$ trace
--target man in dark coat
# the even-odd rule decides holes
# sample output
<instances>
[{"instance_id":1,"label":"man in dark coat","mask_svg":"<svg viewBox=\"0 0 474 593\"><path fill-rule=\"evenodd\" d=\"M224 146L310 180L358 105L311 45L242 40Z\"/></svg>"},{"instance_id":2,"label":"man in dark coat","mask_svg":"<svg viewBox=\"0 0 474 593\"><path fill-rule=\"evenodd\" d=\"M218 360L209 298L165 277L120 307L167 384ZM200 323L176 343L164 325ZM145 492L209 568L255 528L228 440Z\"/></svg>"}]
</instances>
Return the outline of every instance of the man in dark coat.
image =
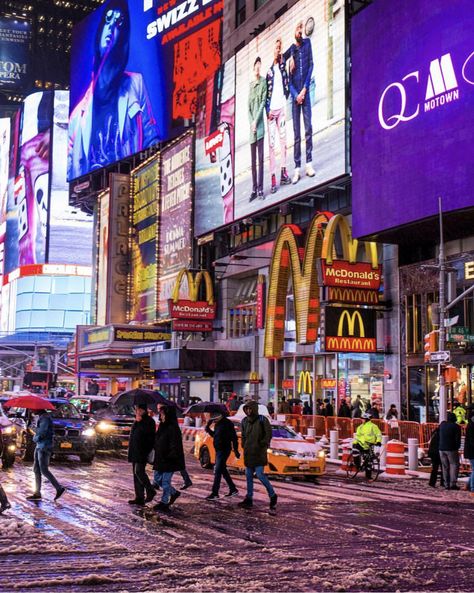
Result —
<instances>
[{"instance_id":1,"label":"man in dark coat","mask_svg":"<svg viewBox=\"0 0 474 593\"><path fill-rule=\"evenodd\" d=\"M443 472L443 476L445 484L445 488L449 490L459 490L457 483L459 468L459 451L461 444L461 428L456 422L456 417L454 413L448 412L446 421L441 422L439 429L439 448L440 456Z\"/></svg>"},{"instance_id":2,"label":"man in dark coat","mask_svg":"<svg viewBox=\"0 0 474 593\"><path fill-rule=\"evenodd\" d=\"M340 406L338 412L338 416L340 417L347 418L351 418L351 410L345 398L342 398Z\"/></svg>"},{"instance_id":3,"label":"man in dark coat","mask_svg":"<svg viewBox=\"0 0 474 593\"><path fill-rule=\"evenodd\" d=\"M264 467L268 464L267 454L267 450L270 445L272 436L272 429L269 420L264 416L258 414L258 404L254 401L250 401L244 407L244 411L246 416L242 421L242 445L244 453L244 464L246 469L247 491L245 499L238 505L243 508L251 508L253 505L253 479L254 473L266 489L270 499L270 508L275 509L277 502L277 496L270 482L264 472Z\"/></svg>"},{"instance_id":4,"label":"man in dark coat","mask_svg":"<svg viewBox=\"0 0 474 593\"><path fill-rule=\"evenodd\" d=\"M155 490L151 484L146 471L146 465L150 452L153 450L155 437L155 421L148 415L146 404L139 403L135 409L136 414L135 421L132 426L130 436L128 454L128 461L133 464L133 470L135 494L135 499L129 500L129 504L133 504L142 506L153 499L155 495Z\"/></svg>"},{"instance_id":5,"label":"man in dark coat","mask_svg":"<svg viewBox=\"0 0 474 593\"><path fill-rule=\"evenodd\" d=\"M334 414L334 409L332 404L331 403L329 398L325 398L324 401L325 406L324 407L323 411L323 415L327 417L332 417Z\"/></svg>"},{"instance_id":6,"label":"man in dark coat","mask_svg":"<svg viewBox=\"0 0 474 593\"><path fill-rule=\"evenodd\" d=\"M154 506L154 510L167 511L180 495L181 493L174 489L172 485L172 478L175 471L182 472L185 468L185 461L182 434L177 420L176 409L170 406L165 406L160 408L160 423L156 433L155 444L155 451L154 470L158 471L160 475L160 481L162 488L162 497L160 503Z\"/></svg>"},{"instance_id":7,"label":"man in dark coat","mask_svg":"<svg viewBox=\"0 0 474 593\"><path fill-rule=\"evenodd\" d=\"M240 459L240 455L238 447L238 440L234 425L234 423L227 418L221 413L217 413L211 417L204 430L213 438L214 448L216 453L216 457L214 471L214 480L211 494L205 498L208 500L214 500L219 498L219 490L222 476L229 486L229 491L224 497L231 497L237 495L238 491L228 471L226 464L233 448L236 459ZM214 423L214 429L210 427Z\"/></svg>"},{"instance_id":8,"label":"man in dark coat","mask_svg":"<svg viewBox=\"0 0 474 593\"><path fill-rule=\"evenodd\" d=\"M471 470L470 479L468 483L468 488L474 495L474 407L469 407L467 414L468 424L466 430L464 450L464 458L469 461L471 466Z\"/></svg>"},{"instance_id":9,"label":"man in dark coat","mask_svg":"<svg viewBox=\"0 0 474 593\"><path fill-rule=\"evenodd\" d=\"M429 482L429 486L436 487L436 483L439 471L441 466L441 462L439 448L439 428L436 428L432 435L430 440L428 452L428 456L431 460L432 464L432 468ZM441 471L440 478L440 483L443 488L444 485L443 473Z\"/></svg>"}]
</instances>

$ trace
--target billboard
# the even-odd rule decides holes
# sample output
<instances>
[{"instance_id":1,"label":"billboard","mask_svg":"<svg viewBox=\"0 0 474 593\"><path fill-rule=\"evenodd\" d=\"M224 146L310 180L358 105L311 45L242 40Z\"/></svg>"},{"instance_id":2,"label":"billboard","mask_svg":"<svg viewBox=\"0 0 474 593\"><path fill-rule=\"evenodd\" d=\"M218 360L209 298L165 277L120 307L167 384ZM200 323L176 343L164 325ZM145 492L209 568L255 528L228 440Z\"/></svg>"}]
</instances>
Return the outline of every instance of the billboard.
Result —
<instances>
[{"instance_id":1,"label":"billboard","mask_svg":"<svg viewBox=\"0 0 474 593\"><path fill-rule=\"evenodd\" d=\"M19 19L16 17L10 17L2 16L0 19L0 89L5 90L18 91L25 90L30 84L30 63L31 25L28 21Z\"/></svg>"},{"instance_id":2,"label":"billboard","mask_svg":"<svg viewBox=\"0 0 474 593\"><path fill-rule=\"evenodd\" d=\"M160 157L156 156L146 162L131 173L131 247L130 300L129 321L146 322L153 322L156 318L158 277L157 272L158 262L157 258L158 240L158 211L160 195L159 175L160 165Z\"/></svg>"},{"instance_id":3,"label":"billboard","mask_svg":"<svg viewBox=\"0 0 474 593\"><path fill-rule=\"evenodd\" d=\"M409 0L400 0L395 11L387 2L375 2L352 20L352 112L353 230L355 237L368 236L435 215L438 210L438 196L442 197L443 211L449 211L470 207L474 204L471 175L474 164L474 155L470 133L474 124L474 48L472 40L474 17L471 0L419 0L414 3ZM383 22L383 36L378 33Z\"/></svg>"},{"instance_id":4,"label":"billboard","mask_svg":"<svg viewBox=\"0 0 474 593\"><path fill-rule=\"evenodd\" d=\"M165 0L147 0L143 2L128 0L109 0L74 28L71 64L71 110L69 132L69 157L68 176L70 180L106 166L180 134L196 114L196 95L198 86L221 65L221 40L222 0L200 0L178 3Z\"/></svg>"},{"instance_id":5,"label":"billboard","mask_svg":"<svg viewBox=\"0 0 474 593\"><path fill-rule=\"evenodd\" d=\"M198 110L196 124L195 159L195 206L194 227L196 236L202 235L234 220L234 170L233 161L235 132L234 127L235 103L235 58L232 58L201 86L198 93Z\"/></svg>"},{"instance_id":6,"label":"billboard","mask_svg":"<svg viewBox=\"0 0 474 593\"><path fill-rule=\"evenodd\" d=\"M2 284L4 267L4 245L6 230L6 220L8 196L9 163L10 143L10 132L11 126L10 119L1 117L0 122L0 285Z\"/></svg>"},{"instance_id":7,"label":"billboard","mask_svg":"<svg viewBox=\"0 0 474 593\"><path fill-rule=\"evenodd\" d=\"M345 19L343 3L329 3L325 0L301 0L236 54L236 64L235 149L235 184L234 217L238 219L311 189L345 173Z\"/></svg>"},{"instance_id":8,"label":"billboard","mask_svg":"<svg viewBox=\"0 0 474 593\"><path fill-rule=\"evenodd\" d=\"M96 306L97 310L96 317L96 323L99 325L106 325L108 302L107 303L108 287L109 249L110 221L110 189L107 190L99 195L98 205L99 219L98 224L99 234L97 262L97 283Z\"/></svg>"},{"instance_id":9,"label":"billboard","mask_svg":"<svg viewBox=\"0 0 474 593\"><path fill-rule=\"evenodd\" d=\"M182 268L186 268L190 265L192 254L192 190L193 168L193 135L188 133L185 137L161 153L161 185L162 189L160 213L159 264L159 289L158 318L169 318L168 303L179 272Z\"/></svg>"}]
</instances>

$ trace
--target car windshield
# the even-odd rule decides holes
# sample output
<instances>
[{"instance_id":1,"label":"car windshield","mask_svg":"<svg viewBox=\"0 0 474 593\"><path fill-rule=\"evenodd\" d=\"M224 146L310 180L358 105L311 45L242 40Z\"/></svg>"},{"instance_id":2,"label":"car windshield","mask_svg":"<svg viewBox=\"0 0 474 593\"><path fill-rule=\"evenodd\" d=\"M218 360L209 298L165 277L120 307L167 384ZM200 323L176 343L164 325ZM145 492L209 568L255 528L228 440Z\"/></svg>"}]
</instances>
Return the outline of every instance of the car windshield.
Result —
<instances>
[{"instance_id":1,"label":"car windshield","mask_svg":"<svg viewBox=\"0 0 474 593\"><path fill-rule=\"evenodd\" d=\"M300 439L301 437L289 427L285 426L276 425L272 425L272 438L291 439Z\"/></svg>"},{"instance_id":2,"label":"car windshield","mask_svg":"<svg viewBox=\"0 0 474 593\"><path fill-rule=\"evenodd\" d=\"M53 418L64 418L83 419L76 407L69 403L56 403L52 402L56 409L52 413Z\"/></svg>"}]
</instances>

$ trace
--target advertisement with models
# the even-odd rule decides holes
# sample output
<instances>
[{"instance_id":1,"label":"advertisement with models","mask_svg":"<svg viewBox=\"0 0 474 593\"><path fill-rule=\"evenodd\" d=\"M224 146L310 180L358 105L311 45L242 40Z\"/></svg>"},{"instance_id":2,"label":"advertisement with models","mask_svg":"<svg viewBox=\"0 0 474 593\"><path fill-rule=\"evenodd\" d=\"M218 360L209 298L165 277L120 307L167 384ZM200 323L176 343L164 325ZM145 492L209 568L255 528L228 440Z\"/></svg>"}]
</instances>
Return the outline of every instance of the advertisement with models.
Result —
<instances>
[{"instance_id":1,"label":"advertisement with models","mask_svg":"<svg viewBox=\"0 0 474 593\"><path fill-rule=\"evenodd\" d=\"M235 195L234 218L238 219L318 186L345 173L345 19L343 3L329 3L324 0L301 0L236 54L235 151Z\"/></svg>"},{"instance_id":2,"label":"advertisement with models","mask_svg":"<svg viewBox=\"0 0 474 593\"><path fill-rule=\"evenodd\" d=\"M472 132L474 125L474 14L472 0L416 0L399 0L395 11L388 2L374 2L352 20L352 106L353 232L356 237L374 236L378 233L391 231L390 238L397 242L396 229L404 225L438 215L438 196L442 197L443 212L473 207L472 172L474 168L474 152L472 148ZM383 35L379 33L383 22Z\"/></svg>"},{"instance_id":3,"label":"advertisement with models","mask_svg":"<svg viewBox=\"0 0 474 593\"><path fill-rule=\"evenodd\" d=\"M69 155L68 180L74 179L145 150L155 144L179 135L191 121L196 112L196 95L198 86L216 71L221 62L221 34L222 0L199 0L178 4L174 2L150 0L143 2L128 0L109 0L74 28L71 67L71 110L69 130Z\"/></svg>"}]
</instances>

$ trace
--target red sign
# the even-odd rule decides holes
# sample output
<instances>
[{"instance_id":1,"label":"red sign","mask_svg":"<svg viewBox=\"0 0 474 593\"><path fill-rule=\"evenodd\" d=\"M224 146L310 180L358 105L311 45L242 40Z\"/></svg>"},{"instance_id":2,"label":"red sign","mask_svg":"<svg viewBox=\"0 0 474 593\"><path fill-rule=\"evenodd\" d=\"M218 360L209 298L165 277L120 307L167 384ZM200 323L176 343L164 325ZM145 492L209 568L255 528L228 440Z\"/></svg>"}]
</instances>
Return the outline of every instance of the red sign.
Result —
<instances>
[{"instance_id":1,"label":"red sign","mask_svg":"<svg viewBox=\"0 0 474 593\"><path fill-rule=\"evenodd\" d=\"M204 139L205 145L205 150L206 156L214 152L219 148L223 147L224 135L224 130L218 130L213 133Z\"/></svg>"},{"instance_id":2,"label":"red sign","mask_svg":"<svg viewBox=\"0 0 474 593\"><path fill-rule=\"evenodd\" d=\"M257 292L256 296L257 300L256 311L256 329L263 329L264 327L265 300L265 282L257 282Z\"/></svg>"},{"instance_id":3,"label":"red sign","mask_svg":"<svg viewBox=\"0 0 474 593\"><path fill-rule=\"evenodd\" d=\"M373 290L378 290L381 284L382 272L382 267L379 265L377 269L373 269L371 264L367 262L357 263L353 263L343 260L334 260L332 265L327 265L325 261L321 260L323 283L326 286L341 287L348 287Z\"/></svg>"},{"instance_id":4,"label":"red sign","mask_svg":"<svg viewBox=\"0 0 474 593\"><path fill-rule=\"evenodd\" d=\"M172 327L173 331L203 332L213 332L213 326L212 321L205 321L182 319L175 320L174 319L172 323Z\"/></svg>"},{"instance_id":5,"label":"red sign","mask_svg":"<svg viewBox=\"0 0 474 593\"><path fill-rule=\"evenodd\" d=\"M282 389L293 389L294 387L294 380L292 379L284 379L282 382Z\"/></svg>"},{"instance_id":6,"label":"red sign","mask_svg":"<svg viewBox=\"0 0 474 593\"><path fill-rule=\"evenodd\" d=\"M324 377L321 381L321 388L326 389L335 389L337 385L337 380L335 379L324 379Z\"/></svg>"},{"instance_id":7,"label":"red sign","mask_svg":"<svg viewBox=\"0 0 474 593\"><path fill-rule=\"evenodd\" d=\"M169 310L171 318L175 319L200 320L211 320L215 319L216 311L216 304L210 304L206 301L193 301L181 299L175 303L170 298L169 303Z\"/></svg>"}]
</instances>

